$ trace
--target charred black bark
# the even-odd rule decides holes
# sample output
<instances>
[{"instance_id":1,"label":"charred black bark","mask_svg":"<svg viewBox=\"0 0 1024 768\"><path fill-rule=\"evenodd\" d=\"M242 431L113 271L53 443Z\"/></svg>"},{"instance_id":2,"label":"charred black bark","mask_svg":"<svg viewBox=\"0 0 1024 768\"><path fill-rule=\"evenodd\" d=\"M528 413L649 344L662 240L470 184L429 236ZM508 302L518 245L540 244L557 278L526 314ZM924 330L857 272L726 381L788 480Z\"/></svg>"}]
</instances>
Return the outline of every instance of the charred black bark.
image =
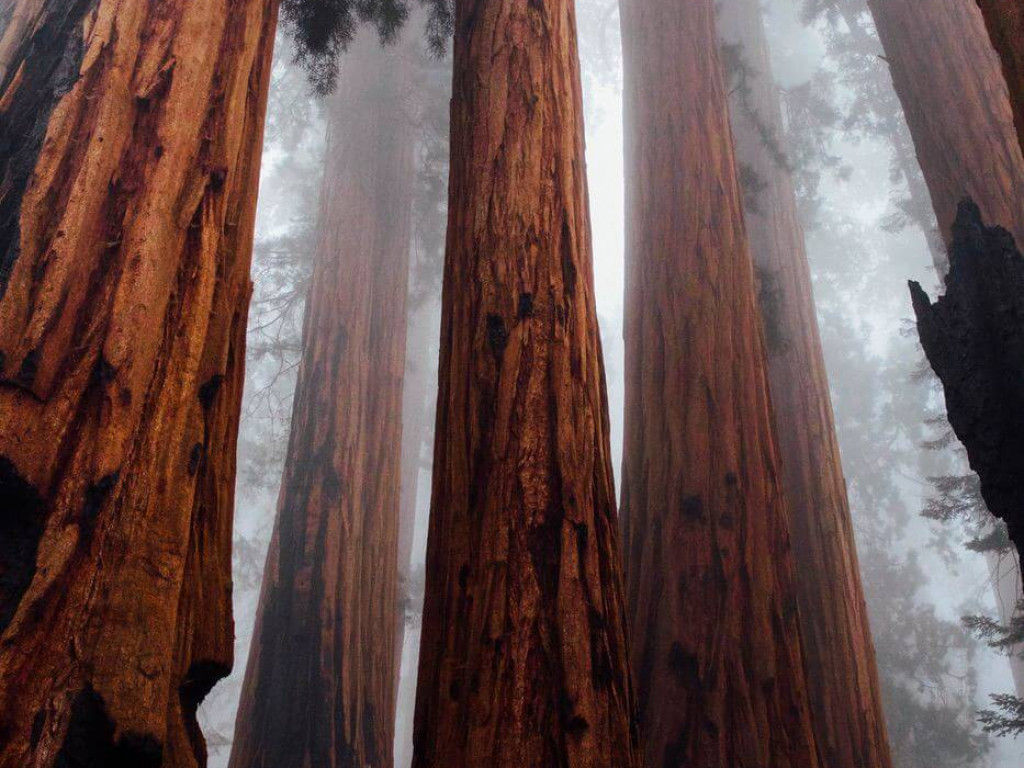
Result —
<instances>
[{"instance_id":1,"label":"charred black bark","mask_svg":"<svg viewBox=\"0 0 1024 768\"><path fill-rule=\"evenodd\" d=\"M83 52L82 21L97 0L82 0L69 4L61 0L50 0L39 16L41 22L22 40L9 60L0 62L0 99L7 103L0 107L0 246L0 298L4 294L19 248L21 203L43 144L52 111L77 80ZM12 17L8 14L0 19L0 37L8 32Z\"/></svg>"},{"instance_id":2,"label":"charred black bark","mask_svg":"<svg viewBox=\"0 0 1024 768\"><path fill-rule=\"evenodd\" d=\"M71 720L61 749L54 761L55 768L159 768L163 760L163 745L151 735L130 732L117 736L117 727L109 715L102 697L89 684L76 695L73 703Z\"/></svg>"},{"instance_id":3,"label":"charred black bark","mask_svg":"<svg viewBox=\"0 0 1024 768\"><path fill-rule=\"evenodd\" d=\"M991 512L1006 522L1010 537L1020 552L1024 543L1024 505L1021 500L1024 483L1024 258L1006 229L985 226L978 207L968 199L960 205L954 227L946 294L933 304L918 282L909 283L922 345L930 363L943 384L949 420L958 438L965 445L971 466L980 476L982 494Z\"/></svg>"},{"instance_id":4,"label":"charred black bark","mask_svg":"<svg viewBox=\"0 0 1024 768\"><path fill-rule=\"evenodd\" d=\"M9 625L25 592L28 588L35 574L37 552L44 525L44 503L38 492L19 474L11 461L0 455L0 634Z\"/></svg>"}]
</instances>

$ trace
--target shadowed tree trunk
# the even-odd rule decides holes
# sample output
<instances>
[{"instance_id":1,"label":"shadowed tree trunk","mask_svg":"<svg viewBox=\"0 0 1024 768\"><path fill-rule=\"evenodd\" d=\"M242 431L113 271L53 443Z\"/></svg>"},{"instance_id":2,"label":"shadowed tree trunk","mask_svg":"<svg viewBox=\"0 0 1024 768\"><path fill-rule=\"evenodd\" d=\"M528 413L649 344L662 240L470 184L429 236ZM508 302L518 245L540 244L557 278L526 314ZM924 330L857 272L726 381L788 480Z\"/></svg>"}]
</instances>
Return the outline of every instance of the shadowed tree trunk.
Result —
<instances>
[{"instance_id":1,"label":"shadowed tree trunk","mask_svg":"<svg viewBox=\"0 0 1024 768\"><path fill-rule=\"evenodd\" d=\"M1024 5L1018 0L978 0L978 4L981 8L993 43L1002 60L1003 69L1009 89L1020 146L1024 149Z\"/></svg>"},{"instance_id":2,"label":"shadowed tree trunk","mask_svg":"<svg viewBox=\"0 0 1024 768\"><path fill-rule=\"evenodd\" d=\"M558 768L562 766L634 768L640 764L633 695L629 678L604 375L593 289L575 16L572 0L527 3L516 0L457 0L456 7L449 228L444 282L437 428L413 762L415 768Z\"/></svg>"},{"instance_id":3,"label":"shadowed tree trunk","mask_svg":"<svg viewBox=\"0 0 1024 768\"><path fill-rule=\"evenodd\" d=\"M285 470L230 763L233 768L379 768L391 767L397 680L396 629L402 394L406 338L406 308L415 135L404 104L408 88L408 51L382 47L374 35L364 32L345 56L338 93L331 97L326 165L312 283L305 316L302 360L297 384Z\"/></svg>"},{"instance_id":4,"label":"shadowed tree trunk","mask_svg":"<svg viewBox=\"0 0 1024 768\"><path fill-rule=\"evenodd\" d=\"M712 0L627 0L622 7L626 100L627 249L626 350L626 412L623 487L623 541L638 697L648 765L669 768L733 768L737 766L819 766L809 718L787 518L769 400L764 345L757 315L754 276L743 219Z\"/></svg>"},{"instance_id":5,"label":"shadowed tree trunk","mask_svg":"<svg viewBox=\"0 0 1024 768\"><path fill-rule=\"evenodd\" d=\"M0 428L0 766L195 766L205 764L205 745L195 719L196 706L232 663L231 543L236 437L242 385L250 260L264 116L276 17L274 0L168 0L164 2L13 0L0 15Z\"/></svg>"},{"instance_id":6,"label":"shadowed tree trunk","mask_svg":"<svg viewBox=\"0 0 1024 768\"><path fill-rule=\"evenodd\" d=\"M1024 240L1024 160L1013 126L1013 115L998 57L991 46L981 14L973 2L961 0L868 0L897 92L905 114L944 239L948 245L958 204L967 196L977 201L986 220L1009 230L1019 240Z\"/></svg>"},{"instance_id":7,"label":"shadowed tree trunk","mask_svg":"<svg viewBox=\"0 0 1024 768\"><path fill-rule=\"evenodd\" d=\"M966 200L960 207L951 248L951 267L946 284L946 293L933 304L917 282L909 283L921 342L929 361L943 385L949 422L966 449L971 467L980 477L982 496L991 512L1006 522L1009 537L1020 553L1024 544L1024 513L1020 501L1024 477L1024 338L1019 330L1024 326L1024 258L1009 233L999 227L986 227L977 205Z\"/></svg>"},{"instance_id":8,"label":"shadowed tree trunk","mask_svg":"<svg viewBox=\"0 0 1024 768\"><path fill-rule=\"evenodd\" d=\"M780 99L772 74L760 3L756 0L738 0L721 7L718 25L734 75L730 111L738 161L746 176L744 212L759 286L759 303L766 341L771 398L779 442L795 563L811 720L824 763L831 768L891 768L890 756L872 637L869 626L818 325L803 232L787 158Z\"/></svg>"}]
</instances>

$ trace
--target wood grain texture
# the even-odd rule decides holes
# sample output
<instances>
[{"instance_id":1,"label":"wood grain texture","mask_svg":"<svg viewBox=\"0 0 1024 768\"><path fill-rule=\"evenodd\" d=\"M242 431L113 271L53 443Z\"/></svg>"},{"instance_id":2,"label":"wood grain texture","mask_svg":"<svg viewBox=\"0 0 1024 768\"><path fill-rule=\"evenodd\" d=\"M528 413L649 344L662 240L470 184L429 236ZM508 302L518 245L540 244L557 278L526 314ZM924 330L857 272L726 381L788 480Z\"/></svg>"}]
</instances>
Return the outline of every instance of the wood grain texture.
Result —
<instances>
[{"instance_id":1,"label":"wood grain texture","mask_svg":"<svg viewBox=\"0 0 1024 768\"><path fill-rule=\"evenodd\" d=\"M984 16L991 40L1000 56L1010 95L1020 147L1024 150L1024 5L1018 0L977 0Z\"/></svg>"},{"instance_id":2,"label":"wood grain texture","mask_svg":"<svg viewBox=\"0 0 1024 768\"><path fill-rule=\"evenodd\" d=\"M0 767L68 765L204 766L206 749L194 717L197 704L232 664L231 538L236 436L243 377L250 258L276 4L271 0L166 0L162 2L6 0L0 14L0 361L0 633Z\"/></svg>"},{"instance_id":3,"label":"wood grain texture","mask_svg":"<svg viewBox=\"0 0 1024 768\"><path fill-rule=\"evenodd\" d=\"M636 676L647 765L666 768L811 767L820 765L809 718L790 540L778 449L773 430L764 345L756 305L754 272L745 231L712 0L627 0L622 6L625 85L627 206L626 409L622 510L624 554Z\"/></svg>"},{"instance_id":4,"label":"wood grain texture","mask_svg":"<svg viewBox=\"0 0 1024 768\"><path fill-rule=\"evenodd\" d=\"M873 642L868 620L820 336L802 225L785 149L786 140L779 93L773 78L759 0L732 0L719 7L719 32L740 59L741 80L733 85L730 111L739 164L756 179L745 195L745 216L759 288L759 307L765 331L771 399L782 458L782 474L789 510L811 718L824 764L832 768L892 768Z\"/></svg>"},{"instance_id":5,"label":"wood grain texture","mask_svg":"<svg viewBox=\"0 0 1024 768\"><path fill-rule=\"evenodd\" d=\"M572 0L457 0L456 5L449 226L444 282L436 446L413 757L415 768L599 768L635 768L641 764L629 673L603 367L594 299L575 14Z\"/></svg>"},{"instance_id":6,"label":"wood grain texture","mask_svg":"<svg viewBox=\"0 0 1024 768\"><path fill-rule=\"evenodd\" d=\"M287 458L230 761L231 768L392 768L394 717L398 674L396 644L399 505L401 484L402 403L415 135L406 107L410 63L403 47L383 49L374 33L365 30L345 55L338 90L330 99L327 152L311 287L306 306L302 357L295 397Z\"/></svg>"},{"instance_id":7,"label":"wood grain texture","mask_svg":"<svg viewBox=\"0 0 1024 768\"><path fill-rule=\"evenodd\" d=\"M943 237L947 245L951 242L952 226L959 203L967 196L976 201L988 221L1008 229L1019 241L1024 241L1024 158L1014 129L1013 114L999 59L992 47L979 9L970 0L868 0L898 97L901 102Z\"/></svg>"}]
</instances>

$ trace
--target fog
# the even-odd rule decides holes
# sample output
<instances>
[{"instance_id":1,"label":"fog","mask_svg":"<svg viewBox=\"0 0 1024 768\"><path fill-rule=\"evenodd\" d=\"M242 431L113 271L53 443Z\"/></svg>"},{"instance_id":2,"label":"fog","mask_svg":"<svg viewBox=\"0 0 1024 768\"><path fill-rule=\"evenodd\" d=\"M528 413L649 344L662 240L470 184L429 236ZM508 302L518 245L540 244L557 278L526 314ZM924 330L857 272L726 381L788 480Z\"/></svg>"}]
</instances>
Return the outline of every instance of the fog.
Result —
<instances>
[{"instance_id":1,"label":"fog","mask_svg":"<svg viewBox=\"0 0 1024 768\"><path fill-rule=\"evenodd\" d=\"M855 119L866 110L857 84L867 77L883 85L875 100L895 102L881 49L864 71L851 75L834 41L847 27L826 17L809 18L802 0L772 0L764 5L775 78L783 92L787 154L793 163L869 613L876 644L890 736L898 768L953 766L1004 768L1024 764L1024 742L985 735L976 717L994 694L1015 692L1008 658L963 629L964 615L1000 616L989 573L995 558L964 546L978 535L975 520L932 520L921 515L939 493L932 479L967 473L957 441L945 440L941 393L927 370L913 327L907 280L918 280L935 295L940 281L932 262L938 224L913 218L910 189L921 185L920 170L898 165L896 148L910 143L905 124L894 134L867 129ZM213 767L227 765L287 443L291 403L300 353L303 303L308 286L325 148L326 108L314 98L283 34L278 45L260 193L246 387L239 457L234 556L236 649L234 672L203 703L201 713ZM622 81L618 13L610 0L581 0L578 7L596 293L605 356L614 467L621 470L623 437L624 191ZM408 96L409 113L420 131L416 155L419 173L414 224L408 361L426 403L435 400L443 229L446 84L449 63L424 59ZM409 765L420 601L412 598L408 607L396 734L396 766ZM431 478L428 428L420 450L411 589L422 589Z\"/></svg>"}]
</instances>

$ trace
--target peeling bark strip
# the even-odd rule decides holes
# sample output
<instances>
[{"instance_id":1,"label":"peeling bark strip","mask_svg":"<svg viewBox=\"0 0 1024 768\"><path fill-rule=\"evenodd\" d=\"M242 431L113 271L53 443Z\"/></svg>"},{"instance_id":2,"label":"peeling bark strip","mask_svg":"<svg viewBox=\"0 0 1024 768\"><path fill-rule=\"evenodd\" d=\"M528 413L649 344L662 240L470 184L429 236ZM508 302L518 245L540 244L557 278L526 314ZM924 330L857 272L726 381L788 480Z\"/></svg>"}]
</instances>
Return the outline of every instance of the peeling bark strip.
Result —
<instances>
[{"instance_id":1,"label":"peeling bark strip","mask_svg":"<svg viewBox=\"0 0 1024 768\"><path fill-rule=\"evenodd\" d=\"M917 282L909 282L921 342L931 365L942 382L950 424L967 451L971 467L980 476L982 495L991 512L1006 522L1010 538L1020 552L1024 552L1024 505L1020 502L1024 485L1024 334L1024 258L1010 234L1000 227L986 227L977 204L964 200L956 218L946 294L933 304Z\"/></svg>"},{"instance_id":2,"label":"peeling bark strip","mask_svg":"<svg viewBox=\"0 0 1024 768\"><path fill-rule=\"evenodd\" d=\"M966 195L977 201L986 219L1007 229L1024 242L1024 158L1015 136L1012 110L998 59L988 39L982 15L970 0L868 0L885 54L945 242L950 243L958 204Z\"/></svg>"},{"instance_id":3,"label":"peeling bark strip","mask_svg":"<svg viewBox=\"0 0 1024 768\"><path fill-rule=\"evenodd\" d=\"M391 768L397 676L396 634L399 512L401 483L402 404L415 144L414 125L405 110L410 88L411 46L382 48L375 33L366 31L345 56L338 92L331 97L327 154L312 285L306 308L302 360L296 392L286 467L230 763L233 768Z\"/></svg>"},{"instance_id":4,"label":"peeling bark strip","mask_svg":"<svg viewBox=\"0 0 1024 768\"><path fill-rule=\"evenodd\" d=\"M777 342L768 344L768 374L790 520L811 720L823 760L829 768L888 768L892 767L877 670L835 426L805 246L792 179L784 159L772 153L784 149L785 133L778 90L774 83L759 0L737 0L719 8L719 29L727 43L735 45L747 68L746 93L733 89L731 116L739 163L756 175L761 188L755 206L746 206L745 214L752 253L760 283L760 308L767 337Z\"/></svg>"},{"instance_id":5,"label":"peeling bark strip","mask_svg":"<svg viewBox=\"0 0 1024 768\"><path fill-rule=\"evenodd\" d=\"M205 749L194 710L207 691L230 667L232 651L230 556L235 443L241 391L252 235L267 85L276 18L275 0L93 0L86 2L11 0L0 19L0 254L5 287L0 306L0 610L0 766L127 765L199 766L205 763Z\"/></svg>"},{"instance_id":6,"label":"peeling bark strip","mask_svg":"<svg viewBox=\"0 0 1024 768\"><path fill-rule=\"evenodd\" d=\"M434 477L414 740L415 768L636 768L641 764L627 654L604 377L593 290L575 14L572 0L456 0L452 113L452 154Z\"/></svg>"},{"instance_id":7,"label":"peeling bark strip","mask_svg":"<svg viewBox=\"0 0 1024 768\"><path fill-rule=\"evenodd\" d=\"M661 768L814 768L820 764L810 724L787 517L769 400L764 345L756 310L754 275L744 225L712 0L627 0L622 5L625 88L627 194L626 411L623 486L623 543L636 675L647 764Z\"/></svg>"},{"instance_id":8,"label":"peeling bark strip","mask_svg":"<svg viewBox=\"0 0 1024 768\"><path fill-rule=\"evenodd\" d=\"M1020 146L1024 151L1024 5L1018 0L977 0L985 19L993 43L1001 58L1003 70L1009 89Z\"/></svg>"}]
</instances>

